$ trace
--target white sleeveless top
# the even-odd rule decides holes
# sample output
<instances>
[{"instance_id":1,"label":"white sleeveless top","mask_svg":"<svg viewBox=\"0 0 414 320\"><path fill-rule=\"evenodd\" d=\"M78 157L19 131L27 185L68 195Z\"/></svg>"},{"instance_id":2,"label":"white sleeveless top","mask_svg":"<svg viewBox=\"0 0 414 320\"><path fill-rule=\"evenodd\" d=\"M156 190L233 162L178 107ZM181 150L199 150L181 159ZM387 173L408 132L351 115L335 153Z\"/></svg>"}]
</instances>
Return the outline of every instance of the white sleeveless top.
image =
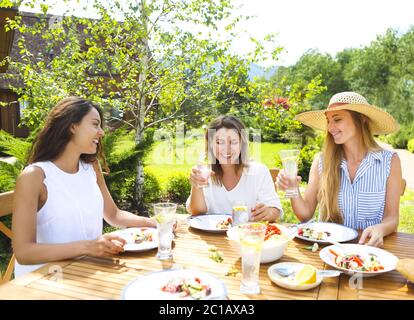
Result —
<instances>
[{"instance_id":1,"label":"white sleeveless top","mask_svg":"<svg viewBox=\"0 0 414 320\"><path fill-rule=\"evenodd\" d=\"M33 163L28 167L35 166L41 168L45 175L44 183L47 190L47 199L45 204L37 213L36 239L37 243L65 243L82 240L90 240L95 239L102 234L103 222L103 197L98 185L95 171L92 164L87 164L80 161L78 172L73 174L67 173L63 171L50 161ZM16 260L15 265L15 277L33 271L43 265L20 265Z\"/></svg>"}]
</instances>

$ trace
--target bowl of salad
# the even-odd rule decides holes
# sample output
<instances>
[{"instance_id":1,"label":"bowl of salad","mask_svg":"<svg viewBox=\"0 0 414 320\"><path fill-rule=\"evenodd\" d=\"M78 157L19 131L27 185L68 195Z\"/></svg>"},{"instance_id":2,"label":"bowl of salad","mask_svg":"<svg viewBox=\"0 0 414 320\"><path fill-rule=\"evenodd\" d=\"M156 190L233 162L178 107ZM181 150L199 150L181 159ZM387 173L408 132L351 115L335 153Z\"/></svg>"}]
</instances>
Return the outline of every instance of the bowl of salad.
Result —
<instances>
[{"instance_id":1,"label":"bowl of salad","mask_svg":"<svg viewBox=\"0 0 414 320\"><path fill-rule=\"evenodd\" d=\"M265 240L262 247L261 258L261 263L267 263L275 261L282 257L288 245L289 241L293 239L295 235L287 228L279 224L273 223L266 223L267 225L266 231ZM230 228L227 232L227 237L231 244L240 255L241 253L240 248L238 228L237 226Z\"/></svg>"}]
</instances>

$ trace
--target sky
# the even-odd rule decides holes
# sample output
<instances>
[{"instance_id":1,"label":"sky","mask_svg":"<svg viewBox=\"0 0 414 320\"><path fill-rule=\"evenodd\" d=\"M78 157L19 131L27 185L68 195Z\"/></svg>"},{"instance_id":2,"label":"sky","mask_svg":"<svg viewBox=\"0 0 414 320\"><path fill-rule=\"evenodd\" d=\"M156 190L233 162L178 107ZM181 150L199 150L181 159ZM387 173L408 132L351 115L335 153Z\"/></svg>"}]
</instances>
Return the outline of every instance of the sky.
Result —
<instances>
[{"instance_id":1,"label":"sky","mask_svg":"<svg viewBox=\"0 0 414 320\"><path fill-rule=\"evenodd\" d=\"M251 48L249 37L261 38L270 33L277 33L277 45L284 48L277 62L268 62L272 65L293 65L308 49L316 49L320 52L334 55L346 48L357 48L369 45L379 35L383 35L388 28L393 28L403 33L407 31L410 26L414 26L414 0L232 0L236 7L243 6L234 13L237 14L255 17L239 25L238 31L242 31L241 35L235 40L232 50L245 55ZM59 3L59 0L46 0L46 2ZM270 66L263 62L262 66ZM78 14L83 12L79 9Z\"/></svg>"},{"instance_id":2,"label":"sky","mask_svg":"<svg viewBox=\"0 0 414 320\"><path fill-rule=\"evenodd\" d=\"M316 49L324 53L334 54L350 47L357 48L368 45L379 35L384 34L389 26L403 33L407 31L410 26L414 26L414 0L408 0L235 0L235 3L242 4L243 8L239 12L244 15L257 16L242 26L249 34L236 40L236 47L240 50L247 50L248 36L260 37L267 33L273 32L278 33L278 44L285 49L277 63L279 65L290 65L295 63L307 49Z\"/></svg>"}]
</instances>

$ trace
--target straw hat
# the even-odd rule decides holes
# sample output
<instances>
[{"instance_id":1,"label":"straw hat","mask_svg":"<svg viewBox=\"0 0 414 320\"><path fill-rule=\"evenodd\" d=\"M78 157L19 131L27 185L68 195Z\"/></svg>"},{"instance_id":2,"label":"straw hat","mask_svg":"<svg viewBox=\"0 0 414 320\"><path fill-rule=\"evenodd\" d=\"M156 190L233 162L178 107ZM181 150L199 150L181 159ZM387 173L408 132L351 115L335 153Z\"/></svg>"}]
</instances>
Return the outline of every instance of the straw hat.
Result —
<instances>
[{"instance_id":1,"label":"straw hat","mask_svg":"<svg viewBox=\"0 0 414 320\"><path fill-rule=\"evenodd\" d=\"M305 112L297 115L295 119L308 126L314 129L321 130L327 130L327 125L326 112L338 110L350 110L358 112L367 116L370 120L370 126L372 134L376 135L393 133L399 130L399 126L395 119L387 112L373 105L370 105L362 95L354 92L342 92L337 94L336 94L331 98L327 109L323 110Z\"/></svg>"}]
</instances>

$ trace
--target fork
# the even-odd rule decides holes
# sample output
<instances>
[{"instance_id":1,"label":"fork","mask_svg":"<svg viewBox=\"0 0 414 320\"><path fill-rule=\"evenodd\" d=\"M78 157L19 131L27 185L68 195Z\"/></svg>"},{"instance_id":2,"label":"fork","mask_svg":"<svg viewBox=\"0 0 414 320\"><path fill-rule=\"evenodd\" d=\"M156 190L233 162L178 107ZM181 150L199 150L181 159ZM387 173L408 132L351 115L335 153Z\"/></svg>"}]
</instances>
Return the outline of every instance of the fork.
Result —
<instances>
[{"instance_id":1,"label":"fork","mask_svg":"<svg viewBox=\"0 0 414 320\"><path fill-rule=\"evenodd\" d=\"M275 268L274 271L278 274L283 277L288 277L297 273L297 271L291 268L281 267L277 268ZM323 277L335 277L339 276L342 272L337 270L317 270L317 274Z\"/></svg>"},{"instance_id":2,"label":"fork","mask_svg":"<svg viewBox=\"0 0 414 320\"><path fill-rule=\"evenodd\" d=\"M299 227L299 225L303 228L307 227L310 223L314 222L316 220L313 218L309 220L304 224L299 224L298 224L288 227L291 228L296 228L292 233L288 235L288 239L289 238L296 233L296 232Z\"/></svg>"},{"instance_id":3,"label":"fork","mask_svg":"<svg viewBox=\"0 0 414 320\"><path fill-rule=\"evenodd\" d=\"M338 242L330 240L329 241L330 243L338 247L346 253L349 254L351 254L356 253L346 248ZM366 253L366 255L376 257L374 258L378 258L379 257L375 254L371 252L367 252L369 253ZM359 254L361 253L356 252Z\"/></svg>"}]
</instances>

